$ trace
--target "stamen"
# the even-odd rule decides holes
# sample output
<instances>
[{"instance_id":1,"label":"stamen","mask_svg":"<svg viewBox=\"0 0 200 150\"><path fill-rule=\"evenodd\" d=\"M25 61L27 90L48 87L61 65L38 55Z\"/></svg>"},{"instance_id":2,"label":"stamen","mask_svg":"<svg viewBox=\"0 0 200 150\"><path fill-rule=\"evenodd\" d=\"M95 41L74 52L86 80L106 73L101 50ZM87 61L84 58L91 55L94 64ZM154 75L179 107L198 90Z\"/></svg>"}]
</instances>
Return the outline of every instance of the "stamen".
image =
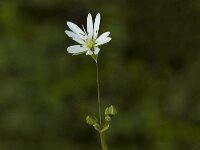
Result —
<instances>
[{"instance_id":1,"label":"stamen","mask_svg":"<svg viewBox=\"0 0 200 150\"><path fill-rule=\"evenodd\" d=\"M85 35L87 35L87 33L83 25L82 25Z\"/></svg>"}]
</instances>

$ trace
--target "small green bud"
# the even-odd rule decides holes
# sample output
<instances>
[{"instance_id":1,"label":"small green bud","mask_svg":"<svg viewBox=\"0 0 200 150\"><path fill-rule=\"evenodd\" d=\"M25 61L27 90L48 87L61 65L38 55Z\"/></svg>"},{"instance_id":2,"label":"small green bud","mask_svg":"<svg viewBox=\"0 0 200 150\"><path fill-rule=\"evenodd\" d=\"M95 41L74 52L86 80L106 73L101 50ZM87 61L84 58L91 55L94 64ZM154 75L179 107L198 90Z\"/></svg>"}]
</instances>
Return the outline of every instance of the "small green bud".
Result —
<instances>
[{"instance_id":1,"label":"small green bud","mask_svg":"<svg viewBox=\"0 0 200 150\"><path fill-rule=\"evenodd\" d=\"M111 120L111 117L108 115L105 116L105 121L108 122L112 121Z\"/></svg>"},{"instance_id":2,"label":"small green bud","mask_svg":"<svg viewBox=\"0 0 200 150\"><path fill-rule=\"evenodd\" d=\"M116 115L117 113L117 111L115 107L111 105L111 106L106 108L105 111L105 115L108 116L112 117Z\"/></svg>"},{"instance_id":3,"label":"small green bud","mask_svg":"<svg viewBox=\"0 0 200 150\"><path fill-rule=\"evenodd\" d=\"M86 118L87 125L88 124L94 126L97 122L98 121L96 117L94 116L90 116L89 114Z\"/></svg>"}]
</instances>

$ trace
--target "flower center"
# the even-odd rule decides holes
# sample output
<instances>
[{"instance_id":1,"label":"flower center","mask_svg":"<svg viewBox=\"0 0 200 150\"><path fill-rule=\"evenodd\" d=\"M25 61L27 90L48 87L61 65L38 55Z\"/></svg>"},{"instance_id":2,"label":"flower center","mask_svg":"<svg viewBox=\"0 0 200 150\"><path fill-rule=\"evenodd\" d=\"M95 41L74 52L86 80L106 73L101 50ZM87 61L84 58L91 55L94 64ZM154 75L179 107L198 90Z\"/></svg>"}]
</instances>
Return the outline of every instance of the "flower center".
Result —
<instances>
[{"instance_id":1,"label":"flower center","mask_svg":"<svg viewBox=\"0 0 200 150\"><path fill-rule=\"evenodd\" d=\"M92 40L88 40L90 41L87 41L87 47L89 48L93 48L95 44L96 43Z\"/></svg>"}]
</instances>

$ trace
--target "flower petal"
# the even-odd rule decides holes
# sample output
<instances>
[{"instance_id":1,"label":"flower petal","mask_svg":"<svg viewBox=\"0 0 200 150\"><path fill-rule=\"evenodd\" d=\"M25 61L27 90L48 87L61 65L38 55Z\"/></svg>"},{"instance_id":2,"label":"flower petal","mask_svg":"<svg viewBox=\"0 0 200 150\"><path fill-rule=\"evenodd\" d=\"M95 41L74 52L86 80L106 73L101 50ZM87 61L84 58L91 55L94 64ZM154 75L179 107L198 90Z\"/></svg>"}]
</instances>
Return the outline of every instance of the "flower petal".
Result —
<instances>
[{"instance_id":1,"label":"flower petal","mask_svg":"<svg viewBox=\"0 0 200 150\"><path fill-rule=\"evenodd\" d=\"M102 43L102 41L104 41L107 37L108 39L108 37L110 33L111 32L106 32L104 33L96 39L96 44L97 42L96 46L100 45L102 45L98 43Z\"/></svg>"},{"instance_id":2,"label":"flower petal","mask_svg":"<svg viewBox=\"0 0 200 150\"><path fill-rule=\"evenodd\" d=\"M75 45L68 47L67 50L70 54L71 53L76 54L81 53L88 50L88 48L83 47L80 45Z\"/></svg>"},{"instance_id":3,"label":"flower petal","mask_svg":"<svg viewBox=\"0 0 200 150\"><path fill-rule=\"evenodd\" d=\"M99 28L100 22L100 15L99 12L96 16L94 26L94 32L93 30L94 34L93 32L93 38L96 39L98 35Z\"/></svg>"},{"instance_id":4,"label":"flower petal","mask_svg":"<svg viewBox=\"0 0 200 150\"><path fill-rule=\"evenodd\" d=\"M79 37L80 36L71 31L66 30L65 33L75 41L79 43L80 44L85 44L85 42Z\"/></svg>"},{"instance_id":5,"label":"flower petal","mask_svg":"<svg viewBox=\"0 0 200 150\"><path fill-rule=\"evenodd\" d=\"M94 46L99 46L104 44L110 41L112 39L109 37L105 37L107 38L103 38L99 40L98 40L97 44Z\"/></svg>"},{"instance_id":6,"label":"flower petal","mask_svg":"<svg viewBox=\"0 0 200 150\"><path fill-rule=\"evenodd\" d=\"M86 55L92 55L93 53L94 52L89 49L86 53Z\"/></svg>"},{"instance_id":7,"label":"flower petal","mask_svg":"<svg viewBox=\"0 0 200 150\"><path fill-rule=\"evenodd\" d=\"M102 34L96 39L96 42L98 42L98 41L103 39L104 38L108 37L110 33L111 32L106 32Z\"/></svg>"},{"instance_id":8,"label":"flower petal","mask_svg":"<svg viewBox=\"0 0 200 150\"><path fill-rule=\"evenodd\" d=\"M75 33L78 34L84 41L85 37L84 39L85 33L81 30L83 29L81 29L75 24L71 22L67 22L68 27Z\"/></svg>"},{"instance_id":9,"label":"flower petal","mask_svg":"<svg viewBox=\"0 0 200 150\"><path fill-rule=\"evenodd\" d=\"M100 49L101 48L95 47L94 50L94 54L97 55L99 53Z\"/></svg>"},{"instance_id":10,"label":"flower petal","mask_svg":"<svg viewBox=\"0 0 200 150\"><path fill-rule=\"evenodd\" d=\"M92 39L93 33L93 23L91 14L89 13L87 17L87 26L88 38L91 39Z\"/></svg>"}]
</instances>

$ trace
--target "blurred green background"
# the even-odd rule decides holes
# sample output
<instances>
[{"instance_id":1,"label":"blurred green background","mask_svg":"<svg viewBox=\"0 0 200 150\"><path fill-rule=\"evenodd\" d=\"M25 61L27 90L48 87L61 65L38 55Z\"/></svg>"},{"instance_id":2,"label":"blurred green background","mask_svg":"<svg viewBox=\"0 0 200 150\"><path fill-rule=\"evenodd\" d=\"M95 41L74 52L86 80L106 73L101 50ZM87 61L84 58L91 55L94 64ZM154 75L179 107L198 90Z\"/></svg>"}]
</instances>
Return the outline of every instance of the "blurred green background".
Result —
<instances>
[{"instance_id":1,"label":"blurred green background","mask_svg":"<svg viewBox=\"0 0 200 150\"><path fill-rule=\"evenodd\" d=\"M200 150L200 18L200 0L117 0L113 1L105 0L0 0L0 150L100 150L99 140L93 129L84 122L87 114L97 114L96 74L95 63L88 55L72 56L65 51L68 46L75 44L64 32L67 28L66 21L71 21L79 25L86 25L86 17L90 11L94 17L99 11L101 14L100 34L106 31L111 31L112 42L103 46L99 54L102 102L104 108L112 103L118 108L119 114L112 122L111 127L107 133L108 144L111 150Z\"/></svg>"}]
</instances>

